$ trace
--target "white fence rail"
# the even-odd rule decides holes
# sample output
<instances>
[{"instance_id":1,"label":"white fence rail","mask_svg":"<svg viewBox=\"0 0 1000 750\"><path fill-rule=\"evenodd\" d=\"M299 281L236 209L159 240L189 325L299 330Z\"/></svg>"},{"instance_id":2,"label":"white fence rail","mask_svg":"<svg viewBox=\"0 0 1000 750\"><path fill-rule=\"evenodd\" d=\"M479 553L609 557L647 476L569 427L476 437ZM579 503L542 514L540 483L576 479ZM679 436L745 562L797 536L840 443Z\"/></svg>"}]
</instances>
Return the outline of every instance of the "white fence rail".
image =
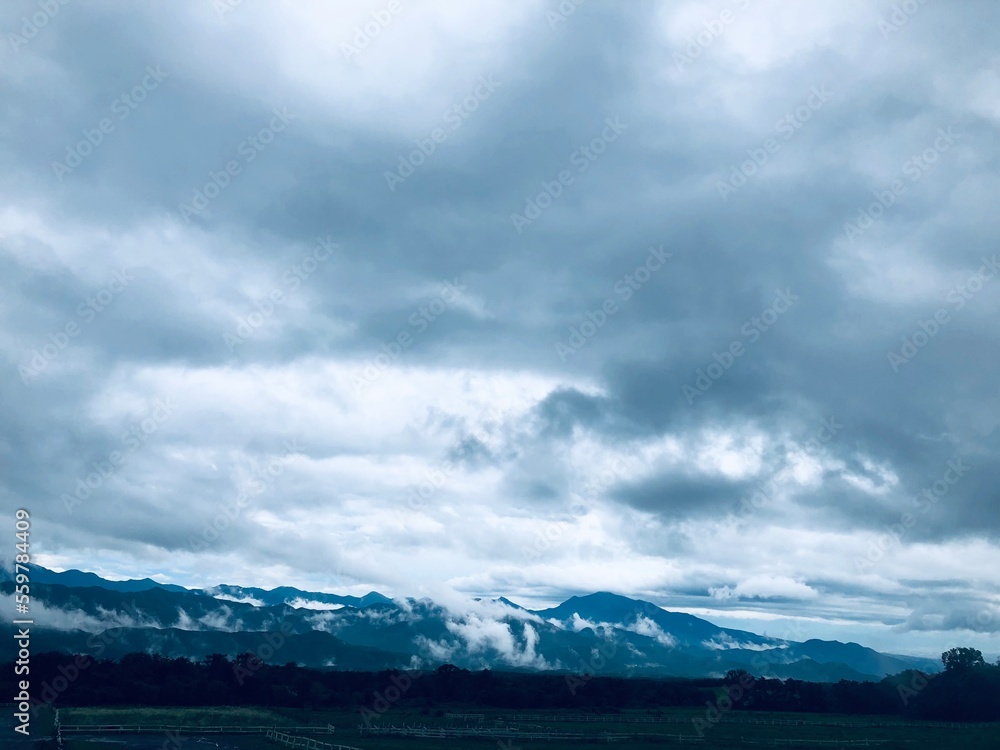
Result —
<instances>
[{"instance_id":1,"label":"white fence rail","mask_svg":"<svg viewBox=\"0 0 1000 750\"><path fill-rule=\"evenodd\" d=\"M149 724L83 724L67 725L63 724L61 728L62 733L83 733L106 734L114 733L149 734L170 732L176 734L263 734L276 729L270 725L262 726L228 725L205 726ZM332 725L325 727L282 727L283 731L306 733L333 733Z\"/></svg>"},{"instance_id":2,"label":"white fence rail","mask_svg":"<svg viewBox=\"0 0 1000 750\"><path fill-rule=\"evenodd\" d=\"M266 734L266 738L291 748L304 748L304 750L361 750L358 748L337 744L328 743L317 740L313 738L302 737L298 737L273 729L269 729Z\"/></svg>"}]
</instances>

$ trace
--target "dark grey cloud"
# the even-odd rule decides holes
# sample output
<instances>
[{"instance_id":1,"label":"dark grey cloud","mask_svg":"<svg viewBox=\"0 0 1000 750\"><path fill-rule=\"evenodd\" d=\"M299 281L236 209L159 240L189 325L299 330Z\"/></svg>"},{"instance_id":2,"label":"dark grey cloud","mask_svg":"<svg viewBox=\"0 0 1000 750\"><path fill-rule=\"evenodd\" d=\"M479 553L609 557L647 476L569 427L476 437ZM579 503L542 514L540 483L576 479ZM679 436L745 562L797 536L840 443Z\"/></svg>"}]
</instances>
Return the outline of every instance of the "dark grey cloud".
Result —
<instances>
[{"instance_id":1,"label":"dark grey cloud","mask_svg":"<svg viewBox=\"0 0 1000 750\"><path fill-rule=\"evenodd\" d=\"M617 492L617 497L622 501L640 509L656 513L665 517L686 518L701 515L715 515L729 511L734 498L750 495L751 486L747 483L670 474L643 483L637 486L623 488Z\"/></svg>"}]
</instances>

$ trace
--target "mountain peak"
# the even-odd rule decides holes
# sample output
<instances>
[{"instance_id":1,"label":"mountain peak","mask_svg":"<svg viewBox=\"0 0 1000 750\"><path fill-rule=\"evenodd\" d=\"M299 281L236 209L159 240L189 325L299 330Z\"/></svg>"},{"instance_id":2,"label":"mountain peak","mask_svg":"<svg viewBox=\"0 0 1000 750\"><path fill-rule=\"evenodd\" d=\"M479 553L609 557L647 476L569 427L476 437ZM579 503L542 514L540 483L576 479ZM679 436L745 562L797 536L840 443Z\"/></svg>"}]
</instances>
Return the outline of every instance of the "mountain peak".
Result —
<instances>
[{"instance_id":1,"label":"mountain peak","mask_svg":"<svg viewBox=\"0 0 1000 750\"><path fill-rule=\"evenodd\" d=\"M495 600L495 601L517 610L527 611L524 607L510 600L503 596L501 596Z\"/></svg>"},{"instance_id":2,"label":"mountain peak","mask_svg":"<svg viewBox=\"0 0 1000 750\"><path fill-rule=\"evenodd\" d=\"M599 591L593 593L580 596L570 597L573 599L587 601L614 602L643 603L641 600L637 600L626 596L606 591Z\"/></svg>"},{"instance_id":3,"label":"mountain peak","mask_svg":"<svg viewBox=\"0 0 1000 750\"><path fill-rule=\"evenodd\" d=\"M769 675L813 680L874 679L916 668L934 672L935 665L928 660L880 653L857 644L813 639L804 642L782 641L748 632L724 628L684 612L671 612L649 602L606 591L573 596L552 609L530 611L505 597L480 599L473 618L424 598L393 600L373 590L363 597L304 591L286 586L270 590L223 585L207 590L173 590L149 580L112 582L90 573L45 571L34 593L48 610L67 613L60 622L87 620L109 627L125 627L126 633L116 640L115 655L136 652L200 658L212 653L241 654L252 648L259 633L274 627L277 617L291 629L288 649L279 656L324 668L357 669L407 668L415 664L436 664L446 660L462 668L570 669L599 643L616 644L604 670L609 674L703 676L752 666L762 653L780 649L780 658L770 666ZM79 653L88 636L85 631L52 628L48 644L68 653ZM483 649L481 625L490 632L505 631L510 637ZM9 593L14 585L0 578L0 588ZM322 627L318 629L316 609L322 609Z\"/></svg>"},{"instance_id":4,"label":"mountain peak","mask_svg":"<svg viewBox=\"0 0 1000 750\"><path fill-rule=\"evenodd\" d=\"M540 616L547 618L553 617L559 620L567 620L575 614L586 620L598 622L620 622L644 612L656 613L664 611L653 604L606 591L572 597L555 607L534 612Z\"/></svg>"}]
</instances>

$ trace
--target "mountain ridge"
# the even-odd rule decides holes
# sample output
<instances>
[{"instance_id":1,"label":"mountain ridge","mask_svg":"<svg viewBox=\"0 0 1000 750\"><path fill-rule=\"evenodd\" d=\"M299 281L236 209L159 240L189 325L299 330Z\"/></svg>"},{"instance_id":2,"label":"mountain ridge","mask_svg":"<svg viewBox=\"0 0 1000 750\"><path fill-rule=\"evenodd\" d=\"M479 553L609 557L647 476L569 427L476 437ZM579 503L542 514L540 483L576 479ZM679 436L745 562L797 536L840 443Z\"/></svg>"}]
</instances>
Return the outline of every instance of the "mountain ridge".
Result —
<instances>
[{"instance_id":1,"label":"mountain ridge","mask_svg":"<svg viewBox=\"0 0 1000 750\"><path fill-rule=\"evenodd\" d=\"M122 648L201 659L213 652L235 657L269 633L282 632L283 644L270 658L326 668L431 668L448 663L464 668L578 672L628 676L695 677L722 675L733 668L767 676L822 681L877 679L911 669L938 671L932 660L880 653L859 644L815 639L798 642L718 626L694 615L666 610L653 603L605 591L574 596L553 607L531 611L505 597L473 600L465 612L447 608L427 599L391 599L375 591L361 597L307 591L285 585L271 590L222 584L206 589L189 589L145 579L112 582L81 571L54 572L32 565L32 585L41 640L64 652L84 647L89 639L79 633L98 634L113 641L102 650L118 656ZM7 575L0 589L12 593L13 584Z\"/></svg>"}]
</instances>

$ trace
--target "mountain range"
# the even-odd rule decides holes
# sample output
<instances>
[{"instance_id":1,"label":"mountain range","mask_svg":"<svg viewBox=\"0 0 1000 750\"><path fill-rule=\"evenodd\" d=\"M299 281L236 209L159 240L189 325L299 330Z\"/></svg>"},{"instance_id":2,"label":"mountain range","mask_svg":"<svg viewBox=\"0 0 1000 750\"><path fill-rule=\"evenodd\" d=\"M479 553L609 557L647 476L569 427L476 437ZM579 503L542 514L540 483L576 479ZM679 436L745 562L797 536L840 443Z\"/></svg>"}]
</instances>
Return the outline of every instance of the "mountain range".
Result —
<instances>
[{"instance_id":1,"label":"mountain range","mask_svg":"<svg viewBox=\"0 0 1000 750\"><path fill-rule=\"evenodd\" d=\"M114 582L80 570L56 572L32 565L31 576L33 650L90 654L95 657L118 658L133 651L199 659L216 652L231 657L250 652L267 662L349 670L428 669L447 663L469 669L552 671L628 676L689 677L721 676L731 669L745 669L754 675L815 681L874 680L910 669L939 672L939 663L929 659L881 653L857 644L821 640L793 641L722 627L689 614L668 611L652 603L606 592L575 596L553 608L531 611L505 598L472 600L461 612L426 599L391 599L376 592L356 597L281 587L270 590L221 584L211 589L188 589L147 579ZM0 590L6 600L13 596L11 573L0 569ZM11 625L0 625L0 637L6 637Z\"/></svg>"}]
</instances>

